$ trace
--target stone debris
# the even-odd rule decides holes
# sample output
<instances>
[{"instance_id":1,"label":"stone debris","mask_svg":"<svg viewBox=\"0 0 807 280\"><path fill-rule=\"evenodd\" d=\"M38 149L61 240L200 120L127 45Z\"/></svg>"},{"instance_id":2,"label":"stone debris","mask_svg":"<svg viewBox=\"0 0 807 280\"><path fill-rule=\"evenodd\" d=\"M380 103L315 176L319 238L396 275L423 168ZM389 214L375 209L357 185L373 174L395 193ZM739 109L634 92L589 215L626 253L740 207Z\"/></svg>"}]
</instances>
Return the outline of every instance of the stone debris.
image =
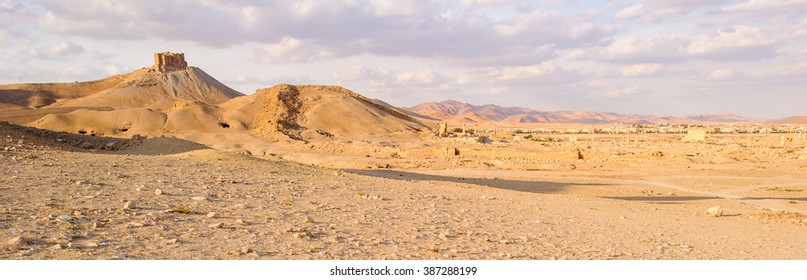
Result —
<instances>
[{"instance_id":1,"label":"stone debris","mask_svg":"<svg viewBox=\"0 0 807 280\"><path fill-rule=\"evenodd\" d=\"M209 212L206 216L206 217L211 218L218 218L219 216L220 215L216 212Z\"/></svg>"},{"instance_id":2,"label":"stone debris","mask_svg":"<svg viewBox=\"0 0 807 280\"><path fill-rule=\"evenodd\" d=\"M163 193L163 191L162 190L158 188L159 189L155 189L154 194L159 196L160 195L164 194Z\"/></svg>"},{"instance_id":3,"label":"stone debris","mask_svg":"<svg viewBox=\"0 0 807 280\"><path fill-rule=\"evenodd\" d=\"M204 196L195 196L191 198L192 200L199 201L204 201L208 200L208 198Z\"/></svg>"},{"instance_id":4,"label":"stone debris","mask_svg":"<svg viewBox=\"0 0 807 280\"><path fill-rule=\"evenodd\" d=\"M73 221L74 217L70 215L66 214L61 214L63 215L59 215L56 219L58 222L65 223L69 223Z\"/></svg>"},{"instance_id":5,"label":"stone debris","mask_svg":"<svg viewBox=\"0 0 807 280\"><path fill-rule=\"evenodd\" d=\"M719 217L723 215L723 208L719 206L715 206L710 208L704 213L708 216L713 217Z\"/></svg>"},{"instance_id":6,"label":"stone debris","mask_svg":"<svg viewBox=\"0 0 807 280\"><path fill-rule=\"evenodd\" d=\"M123 209L134 210L132 209L137 209L137 204L135 200L130 200L124 204Z\"/></svg>"},{"instance_id":7,"label":"stone debris","mask_svg":"<svg viewBox=\"0 0 807 280\"><path fill-rule=\"evenodd\" d=\"M24 237L20 236L16 237L15 237L8 240L6 244L9 245L19 245L24 246L29 245L29 240Z\"/></svg>"},{"instance_id":8,"label":"stone debris","mask_svg":"<svg viewBox=\"0 0 807 280\"><path fill-rule=\"evenodd\" d=\"M224 224L220 222L218 223L211 224L207 227L216 229L218 228L222 228Z\"/></svg>"}]
</instances>

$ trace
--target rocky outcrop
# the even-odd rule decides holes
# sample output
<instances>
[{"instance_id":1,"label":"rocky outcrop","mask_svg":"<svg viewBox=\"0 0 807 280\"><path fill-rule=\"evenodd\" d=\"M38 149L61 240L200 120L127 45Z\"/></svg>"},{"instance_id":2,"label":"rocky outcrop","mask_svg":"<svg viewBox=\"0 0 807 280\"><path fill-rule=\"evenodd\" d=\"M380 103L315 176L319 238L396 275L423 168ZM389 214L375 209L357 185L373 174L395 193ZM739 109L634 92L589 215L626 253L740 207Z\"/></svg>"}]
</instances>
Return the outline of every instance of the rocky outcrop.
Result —
<instances>
[{"instance_id":1,"label":"rocky outcrop","mask_svg":"<svg viewBox=\"0 0 807 280\"><path fill-rule=\"evenodd\" d=\"M185 70L188 66L183 53L165 52L155 53L154 58L155 62L153 68L154 70L162 72L168 72L181 70Z\"/></svg>"}]
</instances>

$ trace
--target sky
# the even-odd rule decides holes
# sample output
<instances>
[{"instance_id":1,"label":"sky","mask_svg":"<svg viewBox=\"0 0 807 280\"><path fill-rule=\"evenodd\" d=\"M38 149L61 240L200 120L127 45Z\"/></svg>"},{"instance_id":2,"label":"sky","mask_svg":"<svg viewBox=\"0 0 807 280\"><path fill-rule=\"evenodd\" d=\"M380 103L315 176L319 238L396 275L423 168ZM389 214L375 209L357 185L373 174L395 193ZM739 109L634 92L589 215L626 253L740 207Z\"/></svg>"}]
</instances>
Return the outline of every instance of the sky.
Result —
<instances>
[{"instance_id":1,"label":"sky","mask_svg":"<svg viewBox=\"0 0 807 280\"><path fill-rule=\"evenodd\" d=\"M0 83L88 81L153 65L153 53L165 51L184 52L189 65L201 68L224 83L246 94L280 83L338 85L397 106L411 106L425 102L453 100L479 105L521 106L539 110L599 111L646 115L695 115L730 112L749 118L776 119L807 113L807 0L734 0L578 1L551 0L537 1L475 0L438 1L368 0L300 1L207 0L195 1L28 1L0 0Z\"/></svg>"}]
</instances>

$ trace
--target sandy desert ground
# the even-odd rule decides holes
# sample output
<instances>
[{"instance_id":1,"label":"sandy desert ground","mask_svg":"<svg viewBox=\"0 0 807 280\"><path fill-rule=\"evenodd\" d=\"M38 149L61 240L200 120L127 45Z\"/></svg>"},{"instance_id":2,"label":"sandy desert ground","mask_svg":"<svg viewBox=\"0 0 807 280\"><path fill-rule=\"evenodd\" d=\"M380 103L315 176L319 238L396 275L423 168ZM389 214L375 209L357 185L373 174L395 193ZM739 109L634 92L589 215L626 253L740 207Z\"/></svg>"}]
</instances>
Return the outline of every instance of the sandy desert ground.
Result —
<instances>
[{"instance_id":1,"label":"sandy desert ground","mask_svg":"<svg viewBox=\"0 0 807 280\"><path fill-rule=\"evenodd\" d=\"M0 239L7 241L0 258L8 259L807 259L807 185L807 163L803 151L775 147L779 136L724 136L706 143L683 143L676 136L650 135L627 145L602 136L542 144L536 141L498 145L460 142L455 139L432 139L425 150L445 151L445 147L456 147L461 155L404 155L385 157L386 149L368 156L335 156L329 161L317 160L313 153L289 150L284 153L251 156L236 150L218 150L171 136L132 140L71 134L5 124L0 127L3 149L0 206ZM704 213L713 206L722 207L722 215L714 217ZM327 168L313 162L340 165L353 168ZM357 148L353 154L367 153L367 148ZM298 162L286 160L283 156L297 158ZM473 154L482 150L495 153Z\"/></svg>"}]
</instances>

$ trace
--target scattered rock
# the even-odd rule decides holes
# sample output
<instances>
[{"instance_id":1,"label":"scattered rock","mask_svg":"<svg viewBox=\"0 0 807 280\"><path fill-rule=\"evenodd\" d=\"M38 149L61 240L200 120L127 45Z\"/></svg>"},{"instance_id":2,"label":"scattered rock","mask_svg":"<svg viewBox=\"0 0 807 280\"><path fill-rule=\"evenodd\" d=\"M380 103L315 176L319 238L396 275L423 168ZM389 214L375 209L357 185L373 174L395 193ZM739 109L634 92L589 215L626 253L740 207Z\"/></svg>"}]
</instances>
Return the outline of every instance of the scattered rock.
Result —
<instances>
[{"instance_id":1,"label":"scattered rock","mask_svg":"<svg viewBox=\"0 0 807 280\"><path fill-rule=\"evenodd\" d=\"M123 208L126 209L132 210L137 208L137 204L135 200L128 200L130 201L126 202Z\"/></svg>"},{"instance_id":2,"label":"scattered rock","mask_svg":"<svg viewBox=\"0 0 807 280\"><path fill-rule=\"evenodd\" d=\"M252 249L247 247L243 247L240 252L243 254L253 253L255 251Z\"/></svg>"},{"instance_id":3,"label":"scattered rock","mask_svg":"<svg viewBox=\"0 0 807 280\"><path fill-rule=\"evenodd\" d=\"M50 247L48 248L51 250L60 250L64 248L61 244L56 244Z\"/></svg>"},{"instance_id":4,"label":"scattered rock","mask_svg":"<svg viewBox=\"0 0 807 280\"><path fill-rule=\"evenodd\" d=\"M219 216L220 215L216 212L209 212L206 216L209 218L218 218Z\"/></svg>"},{"instance_id":5,"label":"scattered rock","mask_svg":"<svg viewBox=\"0 0 807 280\"><path fill-rule=\"evenodd\" d=\"M155 189L154 194L157 195L162 195L163 193L163 191L162 190L158 188L159 189Z\"/></svg>"},{"instance_id":6,"label":"scattered rock","mask_svg":"<svg viewBox=\"0 0 807 280\"><path fill-rule=\"evenodd\" d=\"M197 201L203 201L207 200L207 197L201 196L194 196L196 197L192 197L191 199Z\"/></svg>"},{"instance_id":7,"label":"scattered rock","mask_svg":"<svg viewBox=\"0 0 807 280\"><path fill-rule=\"evenodd\" d=\"M719 217L723 215L723 208L719 206L715 206L710 208L706 211L705 215L713 217Z\"/></svg>"},{"instance_id":8,"label":"scattered rock","mask_svg":"<svg viewBox=\"0 0 807 280\"><path fill-rule=\"evenodd\" d=\"M174 238L173 239L169 239L164 242L168 245L172 245L177 243L178 241L178 239Z\"/></svg>"},{"instance_id":9,"label":"scattered rock","mask_svg":"<svg viewBox=\"0 0 807 280\"><path fill-rule=\"evenodd\" d=\"M120 148L119 142L115 141L111 142L108 142L104 147L104 149L112 151L117 150Z\"/></svg>"},{"instance_id":10,"label":"scattered rock","mask_svg":"<svg viewBox=\"0 0 807 280\"><path fill-rule=\"evenodd\" d=\"M98 248L99 246L100 245L94 242L90 242L84 245L85 248Z\"/></svg>"},{"instance_id":11,"label":"scattered rock","mask_svg":"<svg viewBox=\"0 0 807 280\"><path fill-rule=\"evenodd\" d=\"M7 242L7 245L20 245L24 246L29 245L29 240L26 238L20 236L9 239Z\"/></svg>"},{"instance_id":12,"label":"scattered rock","mask_svg":"<svg viewBox=\"0 0 807 280\"><path fill-rule=\"evenodd\" d=\"M79 147L83 149L94 149L94 147L92 143L85 141L86 142L81 143Z\"/></svg>"},{"instance_id":13,"label":"scattered rock","mask_svg":"<svg viewBox=\"0 0 807 280\"><path fill-rule=\"evenodd\" d=\"M146 226L142 223L136 222L132 222L128 224L127 223L127 227L131 228L136 227L141 227Z\"/></svg>"},{"instance_id":14,"label":"scattered rock","mask_svg":"<svg viewBox=\"0 0 807 280\"><path fill-rule=\"evenodd\" d=\"M308 216L306 216L304 220L305 223L314 223L314 221L312 217Z\"/></svg>"},{"instance_id":15,"label":"scattered rock","mask_svg":"<svg viewBox=\"0 0 807 280\"><path fill-rule=\"evenodd\" d=\"M241 225L247 224L246 223L245 221L241 219L238 219L233 223Z\"/></svg>"},{"instance_id":16,"label":"scattered rock","mask_svg":"<svg viewBox=\"0 0 807 280\"><path fill-rule=\"evenodd\" d=\"M222 228L224 224L220 222L218 223L211 224L207 227L212 228Z\"/></svg>"},{"instance_id":17,"label":"scattered rock","mask_svg":"<svg viewBox=\"0 0 807 280\"><path fill-rule=\"evenodd\" d=\"M70 223L74 218L73 216L66 214L62 214L57 217L56 220L63 223Z\"/></svg>"}]
</instances>

